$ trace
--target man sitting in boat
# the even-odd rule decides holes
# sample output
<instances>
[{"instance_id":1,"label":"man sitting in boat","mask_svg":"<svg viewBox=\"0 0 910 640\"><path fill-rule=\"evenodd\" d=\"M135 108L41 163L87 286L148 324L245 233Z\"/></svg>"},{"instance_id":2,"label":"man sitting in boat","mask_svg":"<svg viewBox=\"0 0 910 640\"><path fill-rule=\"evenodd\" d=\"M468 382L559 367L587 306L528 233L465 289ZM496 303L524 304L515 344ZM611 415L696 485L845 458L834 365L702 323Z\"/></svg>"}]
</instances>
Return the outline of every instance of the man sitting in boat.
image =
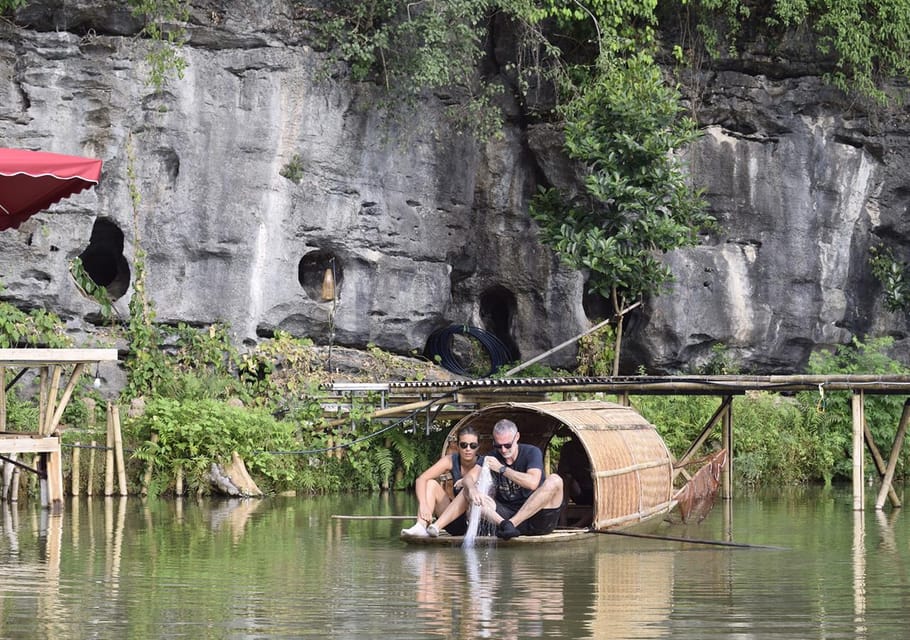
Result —
<instances>
[{"instance_id":1,"label":"man sitting in boat","mask_svg":"<svg viewBox=\"0 0 910 640\"><path fill-rule=\"evenodd\" d=\"M470 476L476 484L484 457L478 455L478 435L475 429L468 425L459 430L457 438L458 452L441 458L418 477L414 483L418 500L417 522L411 527L401 531L402 535L423 537L427 536L427 526L435 516L441 515L451 502L451 498L437 478L445 474L452 474L454 497L461 492L465 478ZM467 521L463 511L460 515L446 525L445 529L449 534L459 536L467 532Z\"/></svg>"},{"instance_id":2,"label":"man sitting in boat","mask_svg":"<svg viewBox=\"0 0 910 640\"><path fill-rule=\"evenodd\" d=\"M477 489L475 477L469 476L465 478L463 491L426 531L431 536L438 536L440 529L445 527L458 516L463 516L470 501L483 507L482 512L484 519L495 525L497 538L509 539L522 535L544 535L552 532L558 524L563 504L563 483L559 475L554 474L544 477L543 454L536 446L519 443L520 436L517 425L511 420L501 419L493 427L494 455L487 455L483 463L490 471L493 481L493 496L484 495Z\"/></svg>"}]
</instances>

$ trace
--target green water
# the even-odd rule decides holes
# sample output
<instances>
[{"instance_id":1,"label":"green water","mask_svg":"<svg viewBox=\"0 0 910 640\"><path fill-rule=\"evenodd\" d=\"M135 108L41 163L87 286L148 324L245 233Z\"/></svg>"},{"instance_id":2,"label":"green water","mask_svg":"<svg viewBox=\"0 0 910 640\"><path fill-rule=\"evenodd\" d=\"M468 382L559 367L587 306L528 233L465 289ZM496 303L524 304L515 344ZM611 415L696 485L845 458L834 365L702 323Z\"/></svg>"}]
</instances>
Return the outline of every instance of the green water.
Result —
<instances>
[{"instance_id":1,"label":"green water","mask_svg":"<svg viewBox=\"0 0 910 640\"><path fill-rule=\"evenodd\" d=\"M728 548L607 536L561 544L498 549L410 548L397 541L397 531L411 522L390 519L346 520L331 517L336 514L385 515L407 513L415 508L410 495L313 498L274 498L258 501L84 499L68 502L62 517L49 517L39 509L0 507L0 637L9 638L495 638L905 638L910 600L910 536L904 512L854 512L848 490L805 489L739 496L730 505L719 504L701 525L667 533L780 547L785 549Z\"/></svg>"}]
</instances>

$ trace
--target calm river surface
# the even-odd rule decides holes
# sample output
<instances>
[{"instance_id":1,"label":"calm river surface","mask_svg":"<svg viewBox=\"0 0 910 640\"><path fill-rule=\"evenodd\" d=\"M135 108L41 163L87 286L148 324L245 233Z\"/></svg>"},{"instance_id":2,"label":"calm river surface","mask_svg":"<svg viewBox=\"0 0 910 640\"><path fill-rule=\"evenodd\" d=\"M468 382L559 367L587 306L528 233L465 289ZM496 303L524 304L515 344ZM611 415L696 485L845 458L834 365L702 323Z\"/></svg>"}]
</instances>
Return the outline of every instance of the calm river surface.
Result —
<instances>
[{"instance_id":1,"label":"calm river surface","mask_svg":"<svg viewBox=\"0 0 910 640\"><path fill-rule=\"evenodd\" d=\"M0 638L382 638L390 640L417 638L788 638L907 638L910 602L910 512L854 513L849 489L808 489L735 496L733 503L719 503L702 525L670 529L669 534L771 546L784 549L727 548L601 535L572 543L499 549L409 548L397 540L397 531L411 522L389 519L345 520L332 515L398 515L414 510L414 500L407 495L312 498L270 498L259 502L82 498L67 503L64 515L50 518L39 509L0 507Z\"/></svg>"}]
</instances>

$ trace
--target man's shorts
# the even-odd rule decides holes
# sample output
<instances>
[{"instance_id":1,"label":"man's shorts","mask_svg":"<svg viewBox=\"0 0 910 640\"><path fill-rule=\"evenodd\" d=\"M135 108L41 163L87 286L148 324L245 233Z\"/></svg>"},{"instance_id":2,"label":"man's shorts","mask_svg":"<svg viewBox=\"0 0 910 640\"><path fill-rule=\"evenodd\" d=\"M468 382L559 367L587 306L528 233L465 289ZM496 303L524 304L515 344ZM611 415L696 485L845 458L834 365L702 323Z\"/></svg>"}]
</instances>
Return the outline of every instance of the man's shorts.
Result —
<instances>
[{"instance_id":1,"label":"man's shorts","mask_svg":"<svg viewBox=\"0 0 910 640\"><path fill-rule=\"evenodd\" d=\"M532 517L516 526L522 535L536 536L537 535L544 535L554 531L559 522L563 508L561 506L556 508L546 509L542 509L533 515ZM497 502L496 512L505 519L511 518L519 510L509 505L501 504Z\"/></svg>"}]
</instances>

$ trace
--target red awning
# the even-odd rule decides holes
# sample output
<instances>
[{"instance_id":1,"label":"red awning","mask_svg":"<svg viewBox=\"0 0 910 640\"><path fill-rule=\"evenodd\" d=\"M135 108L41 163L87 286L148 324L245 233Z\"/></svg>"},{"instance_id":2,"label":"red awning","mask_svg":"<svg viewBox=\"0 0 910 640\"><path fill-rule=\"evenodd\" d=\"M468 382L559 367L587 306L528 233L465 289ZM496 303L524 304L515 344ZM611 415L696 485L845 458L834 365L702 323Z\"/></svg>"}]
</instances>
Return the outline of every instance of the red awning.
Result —
<instances>
[{"instance_id":1,"label":"red awning","mask_svg":"<svg viewBox=\"0 0 910 640\"><path fill-rule=\"evenodd\" d=\"M30 216L49 207L60 200L97 184L100 178L102 161L97 159L25 150L0 148L0 231L17 227Z\"/></svg>"}]
</instances>

